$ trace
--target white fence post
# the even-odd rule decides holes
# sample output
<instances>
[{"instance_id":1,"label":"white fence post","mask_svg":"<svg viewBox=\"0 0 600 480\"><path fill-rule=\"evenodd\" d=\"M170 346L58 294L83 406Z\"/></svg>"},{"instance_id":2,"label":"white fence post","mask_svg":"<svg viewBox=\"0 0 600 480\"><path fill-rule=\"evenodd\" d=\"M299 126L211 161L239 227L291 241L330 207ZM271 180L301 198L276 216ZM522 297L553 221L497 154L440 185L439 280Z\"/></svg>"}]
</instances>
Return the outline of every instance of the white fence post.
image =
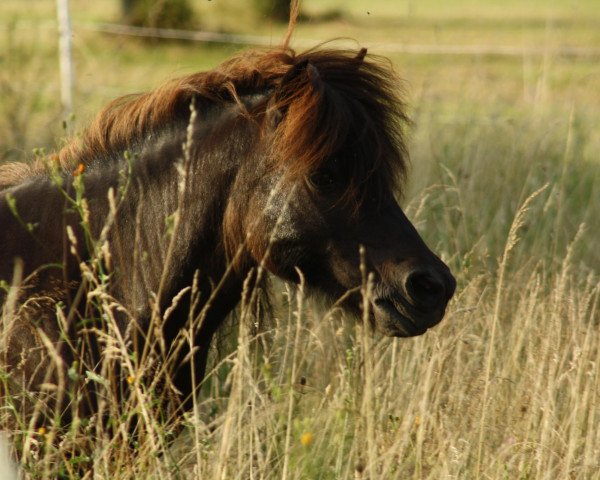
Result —
<instances>
[{"instance_id":1,"label":"white fence post","mask_svg":"<svg viewBox=\"0 0 600 480\"><path fill-rule=\"evenodd\" d=\"M72 32L71 27L69 11L69 0L57 0L57 12L58 20L59 42L60 76L61 88L61 101L63 110L64 120L68 122L68 119L73 110L73 95L74 73L71 51L71 36Z\"/></svg>"}]
</instances>

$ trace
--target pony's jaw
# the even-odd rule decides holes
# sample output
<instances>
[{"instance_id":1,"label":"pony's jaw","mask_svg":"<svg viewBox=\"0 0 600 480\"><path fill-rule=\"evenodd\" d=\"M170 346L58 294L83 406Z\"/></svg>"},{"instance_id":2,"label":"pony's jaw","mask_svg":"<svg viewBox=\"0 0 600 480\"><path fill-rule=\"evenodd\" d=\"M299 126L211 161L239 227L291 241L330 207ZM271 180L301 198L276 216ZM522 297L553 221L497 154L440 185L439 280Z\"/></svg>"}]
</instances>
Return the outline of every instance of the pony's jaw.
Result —
<instances>
[{"instance_id":1,"label":"pony's jaw","mask_svg":"<svg viewBox=\"0 0 600 480\"><path fill-rule=\"evenodd\" d=\"M445 309L440 312L426 318L422 315L408 313L407 309L399 307L397 302L391 299L384 297L376 297L371 302L375 326L383 334L387 336L398 337L409 337L422 335L430 328L436 325L443 319Z\"/></svg>"}]
</instances>

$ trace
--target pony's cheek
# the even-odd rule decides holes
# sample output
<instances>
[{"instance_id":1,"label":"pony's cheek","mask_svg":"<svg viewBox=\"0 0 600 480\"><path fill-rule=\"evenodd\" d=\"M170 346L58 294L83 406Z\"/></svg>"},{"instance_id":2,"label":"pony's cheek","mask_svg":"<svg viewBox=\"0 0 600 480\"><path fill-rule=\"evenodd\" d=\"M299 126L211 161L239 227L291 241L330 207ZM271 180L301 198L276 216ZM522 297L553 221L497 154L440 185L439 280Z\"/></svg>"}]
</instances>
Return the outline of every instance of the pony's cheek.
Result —
<instances>
[{"instance_id":1,"label":"pony's cheek","mask_svg":"<svg viewBox=\"0 0 600 480\"><path fill-rule=\"evenodd\" d=\"M263 233L268 232L268 234L252 236L248 244L249 250L254 262L262 265L271 273L285 280L298 283L302 280L299 276L303 276L307 283L312 283L312 278L316 275L320 275L320 269L328 268L329 262L325 247L327 240L321 233L310 230L310 226L302 223L289 223L281 222L272 228L259 228Z\"/></svg>"},{"instance_id":2,"label":"pony's cheek","mask_svg":"<svg viewBox=\"0 0 600 480\"><path fill-rule=\"evenodd\" d=\"M359 244L340 245L333 242L328 250L328 265L335 279L341 285L346 289L351 289L361 285L362 281L360 267Z\"/></svg>"}]
</instances>

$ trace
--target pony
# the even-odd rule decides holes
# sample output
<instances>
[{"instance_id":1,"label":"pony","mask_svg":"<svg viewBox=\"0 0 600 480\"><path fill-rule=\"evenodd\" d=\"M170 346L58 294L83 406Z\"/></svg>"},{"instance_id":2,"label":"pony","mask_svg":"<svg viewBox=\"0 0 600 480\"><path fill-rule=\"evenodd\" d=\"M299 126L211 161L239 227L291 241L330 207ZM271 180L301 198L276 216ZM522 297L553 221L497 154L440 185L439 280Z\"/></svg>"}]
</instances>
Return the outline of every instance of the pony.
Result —
<instances>
[{"instance_id":1,"label":"pony","mask_svg":"<svg viewBox=\"0 0 600 480\"><path fill-rule=\"evenodd\" d=\"M457 284L448 267L426 245L399 205L409 163L404 131L408 122L396 75L387 61L369 53L321 46L299 53L286 46L239 53L214 69L171 80L152 92L118 98L103 109L83 134L42 161L0 166L0 303L3 307L2 356L9 378L5 394L23 397L23 412L31 411L33 402L66 412L69 399L59 391L74 378L87 377L79 394L89 398L89 411L99 408L93 380L115 374L122 382L145 381L172 413L189 410L205 374L209 346L223 322L249 292L268 290L267 273L344 305L386 336L405 337L420 335L441 321ZM116 399L124 395L122 387L114 387ZM109 362L101 362L110 350L115 358ZM116 347L107 337L121 339Z\"/></svg>"}]
</instances>

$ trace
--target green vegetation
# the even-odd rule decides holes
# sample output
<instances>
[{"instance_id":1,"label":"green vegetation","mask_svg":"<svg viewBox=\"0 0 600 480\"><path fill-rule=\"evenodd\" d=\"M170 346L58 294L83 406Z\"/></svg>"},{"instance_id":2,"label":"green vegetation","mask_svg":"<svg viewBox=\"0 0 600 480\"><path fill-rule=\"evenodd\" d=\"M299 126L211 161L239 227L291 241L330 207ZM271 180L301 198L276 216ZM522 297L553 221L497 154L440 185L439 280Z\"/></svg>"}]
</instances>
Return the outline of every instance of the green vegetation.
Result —
<instances>
[{"instance_id":1,"label":"green vegetation","mask_svg":"<svg viewBox=\"0 0 600 480\"><path fill-rule=\"evenodd\" d=\"M78 465L94 465L96 478L311 478L327 479L552 478L600 479L600 286L600 223L600 64L597 56L565 56L556 52L560 46L595 48L600 44L600 14L594 1L419 1L305 1L305 19L295 32L295 40L348 37L389 57L405 81L407 104L414 122L410 132L412 174L405 198L406 211L431 247L451 265L460 285L444 322L421 338L396 340L374 336L360 323L307 301L302 294L276 282L277 307L258 338L247 321L223 340L213 359L215 367L197 404L197 414L185 417L186 430L169 446L172 427L154 411L133 453L125 436L89 438L86 422L76 426L61 446L52 445L52 425L31 433L26 426L13 439L23 453L26 478L79 478ZM34 148L54 149L65 135L61 122L55 38L53 2L4 0L0 6L0 161L28 158ZM104 35L87 29L87 21L114 21L119 15L119 1L96 3L72 0L76 78L74 130L80 130L101 106L118 95L152 88L168 77L213 67L240 47L231 45L154 42ZM269 23L256 12L239 13L247 1L191 2L206 29L270 35L276 45L286 26ZM411 55L377 50L382 43L520 47L524 55ZM107 406L116 415L128 415L151 403L149 398L134 395L128 404ZM74 455L77 445L92 445L93 459ZM526 53L531 48L542 48L542 54ZM114 339L115 356L121 345ZM13 416L9 407L1 415Z\"/></svg>"},{"instance_id":2,"label":"green vegetation","mask_svg":"<svg viewBox=\"0 0 600 480\"><path fill-rule=\"evenodd\" d=\"M141 26L165 28L190 28L194 25L193 10L187 0L162 0L157 2L150 0L121 0L124 21L130 25Z\"/></svg>"},{"instance_id":3,"label":"green vegetation","mask_svg":"<svg viewBox=\"0 0 600 480\"><path fill-rule=\"evenodd\" d=\"M254 6L258 12L268 18L286 23L289 18L290 10L290 2L286 0L254 0L253 2Z\"/></svg>"}]
</instances>

